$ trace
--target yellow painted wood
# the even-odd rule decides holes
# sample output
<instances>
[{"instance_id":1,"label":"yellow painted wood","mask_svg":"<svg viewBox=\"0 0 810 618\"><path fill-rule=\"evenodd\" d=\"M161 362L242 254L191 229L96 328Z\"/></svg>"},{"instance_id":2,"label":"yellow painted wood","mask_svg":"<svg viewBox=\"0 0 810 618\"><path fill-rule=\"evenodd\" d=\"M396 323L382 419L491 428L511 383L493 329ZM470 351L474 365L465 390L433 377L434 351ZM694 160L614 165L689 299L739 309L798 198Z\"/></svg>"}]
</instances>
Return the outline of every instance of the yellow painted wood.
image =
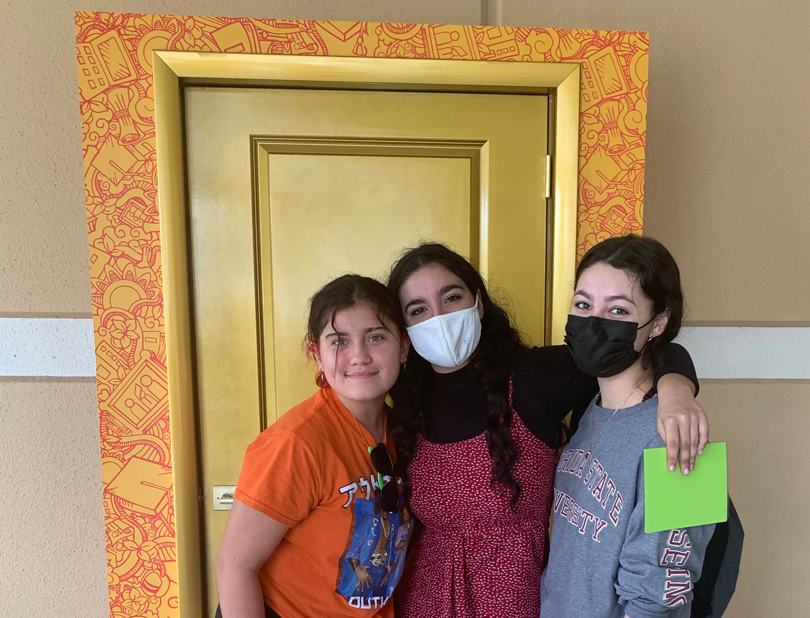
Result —
<instances>
[{"instance_id":1,"label":"yellow painted wood","mask_svg":"<svg viewBox=\"0 0 810 618\"><path fill-rule=\"evenodd\" d=\"M196 462L200 455L194 425L189 333L193 308L188 300L187 283L191 276L186 265L185 238L175 238L184 231L186 203L180 173L185 163L176 141L181 132L181 81L198 83L209 82L271 87L295 86L304 87L405 90L435 90L449 92L506 92L532 94L549 92L549 143L555 160L552 170L552 198L548 200L547 285L547 342L555 342L565 323L570 287L556 284L573 278L575 259L573 231L576 226L579 117L579 89L573 77L581 79L578 63L525 63L514 74L515 63L430 61L431 71L422 73L423 60L396 59L393 67L387 59L363 59L364 65L345 66L343 57L302 57L154 51L155 91L158 174L161 179L159 199L160 204L166 323L167 350L177 351L166 356L170 384L180 385L180 392L170 396L175 491L174 498L177 533L178 597L180 617L199 617L202 600L200 592L206 567L201 559L199 525L201 504L197 495ZM474 160L473 172L488 169L488 145L483 144ZM484 212L488 193L487 173L477 179ZM486 265L486 237L478 243Z\"/></svg>"},{"instance_id":2,"label":"yellow painted wood","mask_svg":"<svg viewBox=\"0 0 810 618\"><path fill-rule=\"evenodd\" d=\"M580 70L578 66L558 86L550 97L551 124L550 147L552 158L552 176L551 199L549 203L549 247L547 253L547 296L546 345L560 345L564 343L565 326L570 306L570 297L575 285L577 230L577 194L579 158L578 153L579 135L568 128L577 125L579 117Z\"/></svg>"},{"instance_id":3,"label":"yellow painted wood","mask_svg":"<svg viewBox=\"0 0 810 618\"><path fill-rule=\"evenodd\" d=\"M283 89L189 88L186 92L188 166L198 382L199 419L210 608L216 607L214 559L228 513L212 510L212 485L235 485L245 448L263 426L314 391L314 364L308 363L302 350L309 296L330 279L348 271L384 278L400 250L427 238L443 241L478 264L495 293L503 292L520 327L535 344L543 344L546 326L546 206L544 178L548 118L546 96L445 93Z\"/></svg>"},{"instance_id":4,"label":"yellow painted wood","mask_svg":"<svg viewBox=\"0 0 810 618\"><path fill-rule=\"evenodd\" d=\"M560 85L574 72L580 70L577 62L562 63L436 60L429 59L386 58L242 54L203 52L157 51L156 55L179 77L188 79L191 84L214 80L235 80L309 87L318 86L359 89L464 91L479 92L544 94Z\"/></svg>"},{"instance_id":5,"label":"yellow painted wood","mask_svg":"<svg viewBox=\"0 0 810 618\"><path fill-rule=\"evenodd\" d=\"M200 565L203 561L198 493L199 486L197 452L193 446L197 442L194 402L194 389L192 368L192 305L189 292L190 273L186 232L185 187L184 178L181 91L177 75L158 57L153 57L156 123L160 128L156 136L156 145L161 161L158 169L161 251L163 273L166 344L169 408L172 439L172 469L176 543L181 558L177 560L177 582L183 601L183 616L202 616L204 604L203 581L200 575Z\"/></svg>"}]
</instances>

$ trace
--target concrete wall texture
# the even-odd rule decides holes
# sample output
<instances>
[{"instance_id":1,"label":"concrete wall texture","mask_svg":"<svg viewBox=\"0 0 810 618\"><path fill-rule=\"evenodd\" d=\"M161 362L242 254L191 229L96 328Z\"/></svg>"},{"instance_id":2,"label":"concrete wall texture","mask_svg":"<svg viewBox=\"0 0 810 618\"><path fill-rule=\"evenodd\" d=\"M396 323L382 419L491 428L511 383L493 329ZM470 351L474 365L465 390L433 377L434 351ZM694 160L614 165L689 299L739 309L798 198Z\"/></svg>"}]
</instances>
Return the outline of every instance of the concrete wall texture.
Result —
<instances>
[{"instance_id":1,"label":"concrete wall texture","mask_svg":"<svg viewBox=\"0 0 810 618\"><path fill-rule=\"evenodd\" d=\"M810 55L810 5L804 0L775 0L770 3L633 0L549 2L545 0L447 0L443 2L371 0L233 0L227 4L206 0L57 2L53 0L6 3L0 12L6 25L0 41L0 66L4 79L0 94L0 317L90 317L90 294L75 60L73 14L75 10L264 17L473 24L502 19L503 25L650 31L651 38L645 232L665 242L679 262L685 282L690 321L695 324L785 326L810 325L810 291L804 271L810 260L810 186L804 181L810 161L810 119L806 112L810 89L804 66ZM93 379L0 378L0 496L0 615L108 617L97 405ZM810 380L706 380L699 399L711 416L713 439L730 441L730 488L747 530L746 549L738 592L727 616L751 618L773 613L795 617L807 612L801 594L809 542L802 533L810 508L804 480L810 466L804 445L810 433Z\"/></svg>"}]
</instances>

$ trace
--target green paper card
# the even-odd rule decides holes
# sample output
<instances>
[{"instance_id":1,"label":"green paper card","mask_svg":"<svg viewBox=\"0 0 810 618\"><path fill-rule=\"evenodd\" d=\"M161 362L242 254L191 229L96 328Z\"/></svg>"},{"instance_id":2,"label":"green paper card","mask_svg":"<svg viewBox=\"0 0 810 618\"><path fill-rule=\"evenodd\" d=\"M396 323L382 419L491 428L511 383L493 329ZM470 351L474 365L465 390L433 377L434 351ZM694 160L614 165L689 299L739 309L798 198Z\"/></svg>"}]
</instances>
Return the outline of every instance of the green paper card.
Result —
<instances>
[{"instance_id":1,"label":"green paper card","mask_svg":"<svg viewBox=\"0 0 810 618\"><path fill-rule=\"evenodd\" d=\"M696 460L695 469L685 476L680 471L668 472L665 448L644 449L645 514L645 532L649 533L722 522L727 521L727 462L726 443L709 443Z\"/></svg>"}]
</instances>

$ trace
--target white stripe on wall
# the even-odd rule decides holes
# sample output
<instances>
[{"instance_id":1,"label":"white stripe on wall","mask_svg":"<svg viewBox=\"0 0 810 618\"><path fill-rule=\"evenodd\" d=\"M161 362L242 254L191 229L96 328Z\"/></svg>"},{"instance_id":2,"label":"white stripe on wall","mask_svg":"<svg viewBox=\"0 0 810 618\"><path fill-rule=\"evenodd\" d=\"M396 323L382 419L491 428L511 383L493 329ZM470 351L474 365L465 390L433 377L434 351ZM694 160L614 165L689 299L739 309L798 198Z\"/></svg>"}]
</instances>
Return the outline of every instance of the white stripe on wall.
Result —
<instances>
[{"instance_id":1,"label":"white stripe on wall","mask_svg":"<svg viewBox=\"0 0 810 618\"><path fill-rule=\"evenodd\" d=\"M693 359L699 377L706 379L810 379L810 327L760 327L684 327L676 341L686 347Z\"/></svg>"},{"instance_id":2,"label":"white stripe on wall","mask_svg":"<svg viewBox=\"0 0 810 618\"><path fill-rule=\"evenodd\" d=\"M93 325L92 319L45 318L0 318L0 376L14 376L25 377L34 376L57 377L95 377L96 373Z\"/></svg>"},{"instance_id":3,"label":"white stripe on wall","mask_svg":"<svg viewBox=\"0 0 810 618\"><path fill-rule=\"evenodd\" d=\"M707 379L810 379L810 327L684 327L677 341L688 349L695 363L699 378ZM0 376L95 377L95 356L92 319L40 318L0 318Z\"/></svg>"}]
</instances>

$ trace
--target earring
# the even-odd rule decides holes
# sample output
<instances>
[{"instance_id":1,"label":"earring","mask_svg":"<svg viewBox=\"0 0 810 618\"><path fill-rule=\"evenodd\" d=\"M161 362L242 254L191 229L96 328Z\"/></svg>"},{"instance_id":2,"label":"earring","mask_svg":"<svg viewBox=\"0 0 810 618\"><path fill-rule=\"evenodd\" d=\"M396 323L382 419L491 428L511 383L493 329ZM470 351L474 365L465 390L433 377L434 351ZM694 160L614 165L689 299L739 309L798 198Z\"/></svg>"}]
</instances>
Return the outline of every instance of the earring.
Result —
<instances>
[{"instance_id":1,"label":"earring","mask_svg":"<svg viewBox=\"0 0 810 618\"><path fill-rule=\"evenodd\" d=\"M401 365L401 371L404 372L407 370L407 362L403 362Z\"/></svg>"},{"instance_id":2,"label":"earring","mask_svg":"<svg viewBox=\"0 0 810 618\"><path fill-rule=\"evenodd\" d=\"M649 342L650 341L654 338L652 337L654 336L650 335L647 341Z\"/></svg>"},{"instance_id":3,"label":"earring","mask_svg":"<svg viewBox=\"0 0 810 618\"><path fill-rule=\"evenodd\" d=\"M325 375L323 371L319 371L316 377L315 382L318 387L321 388L328 386L328 382L325 377Z\"/></svg>"}]
</instances>

